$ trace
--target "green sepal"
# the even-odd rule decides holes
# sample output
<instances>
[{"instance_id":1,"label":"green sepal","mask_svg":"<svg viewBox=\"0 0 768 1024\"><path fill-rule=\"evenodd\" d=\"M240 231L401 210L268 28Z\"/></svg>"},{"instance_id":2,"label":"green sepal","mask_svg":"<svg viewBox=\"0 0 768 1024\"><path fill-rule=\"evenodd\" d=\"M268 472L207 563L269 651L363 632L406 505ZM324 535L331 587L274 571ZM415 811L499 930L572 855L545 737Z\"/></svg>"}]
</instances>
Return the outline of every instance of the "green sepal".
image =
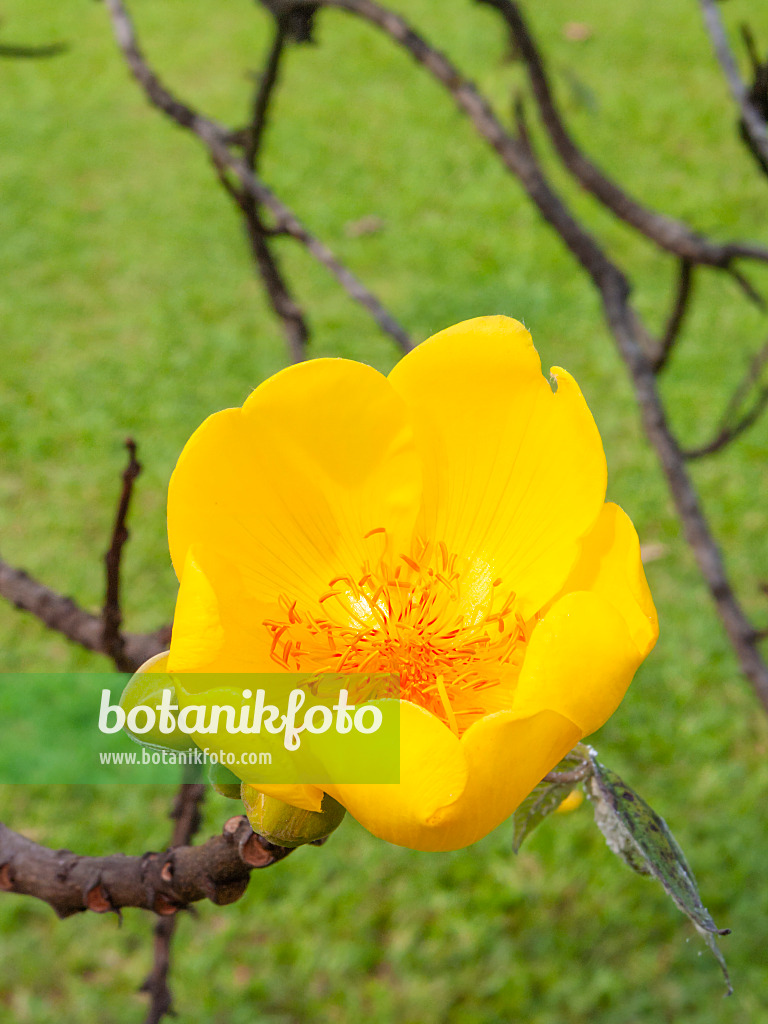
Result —
<instances>
[{"instance_id":1,"label":"green sepal","mask_svg":"<svg viewBox=\"0 0 768 1024\"><path fill-rule=\"evenodd\" d=\"M147 671L149 667L167 658L167 654L161 654L147 662L131 678L126 685L120 698L119 705L127 714L139 704L155 709L160 703L165 689L171 690L173 703L176 699L176 691L171 676L162 671ZM177 728L172 733L162 733L157 722L149 732L139 734L132 731L126 723L123 730L136 742L151 749L178 752L196 751L197 747L191 737ZM175 722L177 718L176 712L170 712Z\"/></svg>"},{"instance_id":2,"label":"green sepal","mask_svg":"<svg viewBox=\"0 0 768 1024\"><path fill-rule=\"evenodd\" d=\"M243 784L242 797L248 819L254 831L273 844L289 848L293 848L324 839L336 829L343 819L346 812L344 807L327 794L322 797L321 811L317 812L297 808L258 791L252 786Z\"/></svg>"},{"instance_id":3,"label":"green sepal","mask_svg":"<svg viewBox=\"0 0 768 1024\"><path fill-rule=\"evenodd\" d=\"M228 798L238 800L241 798L241 780L229 768L217 762L218 763L209 763L207 771L208 779L214 790L221 795Z\"/></svg>"}]
</instances>

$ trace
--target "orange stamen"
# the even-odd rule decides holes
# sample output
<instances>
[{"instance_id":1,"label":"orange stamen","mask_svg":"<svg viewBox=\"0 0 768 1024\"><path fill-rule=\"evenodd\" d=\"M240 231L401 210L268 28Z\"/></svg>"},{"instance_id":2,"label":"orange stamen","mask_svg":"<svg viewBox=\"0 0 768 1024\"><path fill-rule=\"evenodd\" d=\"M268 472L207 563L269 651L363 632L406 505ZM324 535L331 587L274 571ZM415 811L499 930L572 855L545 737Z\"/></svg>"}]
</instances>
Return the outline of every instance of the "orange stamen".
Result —
<instances>
[{"instance_id":1,"label":"orange stamen","mask_svg":"<svg viewBox=\"0 0 768 1024\"><path fill-rule=\"evenodd\" d=\"M397 559L384 555L360 565L356 574L339 575L329 581L329 590L319 597L320 616L297 608L297 601L281 594L278 604L285 616L263 621L270 635L272 659L285 670L315 673L333 672L394 675L400 678L399 697L422 706L441 719L458 736L484 713L483 696L501 687L509 702L534 620L525 621L516 606L516 595L510 591L494 603L489 592L486 613L479 621L461 608L460 584L468 566L441 541L432 542L416 539L410 552L400 554ZM493 595L499 594L502 578L492 581ZM387 532L381 526L365 536ZM500 707L498 696L490 706Z\"/></svg>"}]
</instances>

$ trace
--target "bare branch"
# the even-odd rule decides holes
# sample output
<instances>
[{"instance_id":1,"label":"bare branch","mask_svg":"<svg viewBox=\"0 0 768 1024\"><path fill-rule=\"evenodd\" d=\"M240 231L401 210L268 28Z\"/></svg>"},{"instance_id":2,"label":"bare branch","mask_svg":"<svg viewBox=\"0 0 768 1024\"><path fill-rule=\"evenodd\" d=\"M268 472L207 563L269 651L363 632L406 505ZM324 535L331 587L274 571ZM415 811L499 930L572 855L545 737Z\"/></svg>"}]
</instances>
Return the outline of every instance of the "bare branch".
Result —
<instances>
[{"instance_id":1,"label":"bare branch","mask_svg":"<svg viewBox=\"0 0 768 1024\"><path fill-rule=\"evenodd\" d=\"M590 275L600 295L605 316L620 353L630 373L646 434L657 453L687 539L692 549L745 676L749 679L764 707L768 710L768 668L758 649L755 630L743 610L727 576L721 553L702 509L679 444L669 426L650 357L651 343L646 329L629 303L630 286L624 274L608 257L594 238L576 221L548 181L532 150L522 139L513 139L502 127L486 101L443 55L431 47L398 15L371 0L313 0L323 6L338 6L370 21L399 43L449 91L457 105L468 114L479 133L492 145L510 171L517 177L531 200Z\"/></svg>"},{"instance_id":2,"label":"bare branch","mask_svg":"<svg viewBox=\"0 0 768 1024\"><path fill-rule=\"evenodd\" d=\"M292 296L275 253L269 243L269 236L262 221L258 201L245 190L233 187L222 168L217 168L220 181L239 207L244 218L249 244L273 310L282 322L292 360L297 363L305 357L309 331L304 314ZM279 71L286 44L286 32L281 19L276 18L275 34L254 98L251 122L245 134L244 159L250 171L256 173L268 118L270 104L277 84Z\"/></svg>"},{"instance_id":3,"label":"bare branch","mask_svg":"<svg viewBox=\"0 0 768 1024\"><path fill-rule=\"evenodd\" d=\"M132 23L122 0L104 0L110 13L116 39L133 74L151 103L183 127L193 132L207 147L217 167L227 168L234 174L244 192L270 211L276 222L274 227L302 243L315 258L326 267L352 298L364 307L383 331L393 337L406 352L413 347L408 334L372 293L340 262L327 247L312 235L294 215L251 170L245 161L232 153L226 140L231 138L231 131L206 118L173 96L147 64L138 46Z\"/></svg>"},{"instance_id":4,"label":"bare branch","mask_svg":"<svg viewBox=\"0 0 768 1024\"><path fill-rule=\"evenodd\" d=\"M177 919L175 915L159 918L154 928L153 955L153 968L138 991L149 994L150 1003L144 1024L158 1024L166 1016L174 1016L173 999L168 983L168 977L170 969L170 950L172 938L175 932Z\"/></svg>"},{"instance_id":5,"label":"bare branch","mask_svg":"<svg viewBox=\"0 0 768 1024\"><path fill-rule=\"evenodd\" d=\"M508 26L517 50L525 62L533 92L545 127L557 152L566 166L583 187L621 219L627 222L660 247L694 263L725 267L738 257L748 257L768 262L768 249L757 245L738 243L718 244L693 231L681 222L646 208L621 189L598 168L579 148L567 130L557 107L549 82L544 62L529 30L518 4L510 0L476 0L497 10ZM337 4L349 7L354 0Z\"/></svg>"},{"instance_id":6,"label":"bare branch","mask_svg":"<svg viewBox=\"0 0 768 1024\"><path fill-rule=\"evenodd\" d=\"M272 309L282 323L292 362L300 362L305 358L309 332L303 312L291 295L275 253L267 241L269 237L288 233L266 228L259 215L257 203L233 184L222 167L216 167L217 175L221 184L241 211L244 219L249 245Z\"/></svg>"},{"instance_id":7,"label":"bare branch","mask_svg":"<svg viewBox=\"0 0 768 1024\"><path fill-rule=\"evenodd\" d=\"M84 610L70 598L62 595L34 579L22 570L14 568L0 557L0 595L22 610L31 613L46 626L85 648L98 653L106 653L103 646L103 619ZM149 658L167 649L170 641L170 626L165 626L152 633L144 634L123 633L123 656L127 671L133 671Z\"/></svg>"},{"instance_id":8,"label":"bare branch","mask_svg":"<svg viewBox=\"0 0 768 1024\"><path fill-rule=\"evenodd\" d=\"M254 97L251 120L247 130L244 151L245 160L250 169L256 173L258 169L260 154L268 120L270 104L277 84L279 72L286 45L286 33L281 21L277 20L273 41L270 47L264 69L261 75Z\"/></svg>"},{"instance_id":9,"label":"bare branch","mask_svg":"<svg viewBox=\"0 0 768 1024\"><path fill-rule=\"evenodd\" d=\"M748 99L759 114L764 123L768 125L768 57L761 61L751 28L743 23L740 27L742 37L747 50L752 68L752 83L747 93ZM740 120L739 125L740 135L763 173L768 176L768 161L755 144L744 122Z\"/></svg>"},{"instance_id":10,"label":"bare branch","mask_svg":"<svg viewBox=\"0 0 768 1024\"><path fill-rule=\"evenodd\" d=\"M693 264L688 259L680 259L677 287L674 304L668 318L665 330L652 361L653 370L657 373L661 372L665 367L684 322L692 292L693 274Z\"/></svg>"},{"instance_id":11,"label":"bare branch","mask_svg":"<svg viewBox=\"0 0 768 1024\"><path fill-rule=\"evenodd\" d=\"M153 852L138 856L117 854L100 857L78 856L66 850L52 850L23 837L0 822L0 890L36 897L49 904L61 919L88 910L99 913L114 912L126 907L135 907L152 911L162 916L170 916L198 901L208 899L219 906L232 903L244 894L252 869L267 867L286 857L292 850L271 844L253 832L245 816L237 816L226 821L221 835L212 837L202 846L181 846L159 853Z\"/></svg>"},{"instance_id":12,"label":"bare branch","mask_svg":"<svg viewBox=\"0 0 768 1024\"><path fill-rule=\"evenodd\" d=\"M723 449L751 427L757 421L768 406L768 386L759 393L753 405L747 413L731 427L722 429L710 442L697 448L683 450L683 454L686 459L693 460L713 454Z\"/></svg>"},{"instance_id":13,"label":"bare branch","mask_svg":"<svg viewBox=\"0 0 768 1024\"><path fill-rule=\"evenodd\" d=\"M746 615L734 591L726 572L721 552L702 509L698 496L685 465L685 457L669 425L659 393L653 369L642 351L633 324L633 313L613 295L603 293L604 308L621 354L630 371L646 434L658 455L688 543L711 594L743 673L751 682L764 708L768 711L768 666L758 650L756 631Z\"/></svg>"},{"instance_id":14,"label":"bare branch","mask_svg":"<svg viewBox=\"0 0 768 1024\"><path fill-rule=\"evenodd\" d=\"M711 40L716 55L740 113L741 122L754 150L764 162L768 162L768 129L760 113L750 99L747 87L742 79L728 41L724 25L717 4L714 0L700 0L705 25Z\"/></svg>"},{"instance_id":15,"label":"bare branch","mask_svg":"<svg viewBox=\"0 0 768 1024\"><path fill-rule=\"evenodd\" d=\"M105 600L102 612L102 650L113 660L118 671L131 671L131 663L125 659L125 642L121 632L122 618L120 603L120 574L122 550L129 536L126 524L126 520L135 480L141 471L141 465L136 458L136 443L129 437L125 443L130 458L122 477L123 482L115 519L110 546L105 556L106 578Z\"/></svg>"},{"instance_id":16,"label":"bare branch","mask_svg":"<svg viewBox=\"0 0 768 1024\"><path fill-rule=\"evenodd\" d=\"M372 0L311 0L314 5L344 9L376 26L401 46L439 82L445 87L460 110L468 116L477 131L497 153L506 167L518 178L543 217L551 224L593 278L604 280L611 279L619 290L629 294L629 283L614 264L610 262L595 241L574 218L543 176L525 144L508 133L478 89L440 52L428 44L402 17ZM310 0L292 0L297 7L305 6Z\"/></svg>"},{"instance_id":17,"label":"bare branch","mask_svg":"<svg viewBox=\"0 0 768 1024\"><path fill-rule=\"evenodd\" d=\"M768 361L768 341L752 359L748 369L732 395L721 418L719 430L709 442L696 448L684 450L683 454L686 459L692 460L713 454L723 449L752 426L768 406L768 382L759 388L749 409L739 417L739 410L755 384Z\"/></svg>"},{"instance_id":18,"label":"bare branch","mask_svg":"<svg viewBox=\"0 0 768 1024\"><path fill-rule=\"evenodd\" d=\"M743 272L742 272L732 265L725 268L727 274L732 277L745 295L750 301L762 311L765 311L766 307L765 301L762 296L755 288Z\"/></svg>"},{"instance_id":19,"label":"bare branch","mask_svg":"<svg viewBox=\"0 0 768 1024\"><path fill-rule=\"evenodd\" d=\"M171 942L176 929L177 915L160 916L154 927L153 968L140 989L150 995L150 1004L145 1024L158 1024L165 1015L173 1015L173 1000L168 984ZM171 848L189 845L200 825L200 808L206 792L206 786L201 784L182 784L179 788L170 815L174 821Z\"/></svg>"}]
</instances>

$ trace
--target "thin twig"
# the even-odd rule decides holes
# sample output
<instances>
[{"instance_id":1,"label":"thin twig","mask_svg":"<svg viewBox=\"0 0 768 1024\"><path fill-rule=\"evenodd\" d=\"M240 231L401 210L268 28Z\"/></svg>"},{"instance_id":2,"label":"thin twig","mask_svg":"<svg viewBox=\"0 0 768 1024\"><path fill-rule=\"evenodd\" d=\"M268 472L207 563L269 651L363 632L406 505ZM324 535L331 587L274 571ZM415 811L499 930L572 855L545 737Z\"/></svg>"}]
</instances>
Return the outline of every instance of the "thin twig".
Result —
<instances>
[{"instance_id":1,"label":"thin twig","mask_svg":"<svg viewBox=\"0 0 768 1024\"><path fill-rule=\"evenodd\" d=\"M126 520L135 481L141 471L141 465L136 458L136 443L129 437L125 443L129 456L128 464L122 476L122 488L117 508L110 546L105 555L106 580L105 599L102 614L103 629L102 636L102 650L113 660L118 671L131 671L131 666L125 656L125 641L121 632L122 616L120 601L120 577L122 550L129 536Z\"/></svg>"},{"instance_id":2,"label":"thin twig","mask_svg":"<svg viewBox=\"0 0 768 1024\"><path fill-rule=\"evenodd\" d=\"M286 34L282 21L276 18L274 37L269 49L264 69L255 92L250 123L246 132L246 143L244 149L244 157L248 166L254 173L258 171L262 145L268 121L269 110L277 83L281 64L286 44Z\"/></svg>"},{"instance_id":3,"label":"thin twig","mask_svg":"<svg viewBox=\"0 0 768 1024\"><path fill-rule=\"evenodd\" d=\"M269 235L262 220L259 203L248 191L232 185L223 169L217 167L219 179L242 213L251 250L273 310L282 323L292 361L298 362L304 359L309 338L309 330L304 313L292 295L275 252L269 242ZM244 159L251 173L257 173L271 103L277 83L280 67L286 44L286 34L282 19L276 16L274 37L255 93L250 124L245 134Z\"/></svg>"},{"instance_id":4,"label":"thin twig","mask_svg":"<svg viewBox=\"0 0 768 1024\"><path fill-rule=\"evenodd\" d=\"M309 330L304 313L291 294L275 252L267 242L270 237L290 233L285 230L276 231L266 228L259 215L257 204L242 190L233 185L222 168L216 167L219 181L241 211L252 256L257 267L272 309L282 324L292 362L301 362L306 356L306 349L309 339Z\"/></svg>"},{"instance_id":5,"label":"thin twig","mask_svg":"<svg viewBox=\"0 0 768 1024\"><path fill-rule=\"evenodd\" d=\"M175 914L160 917L155 925L153 949L153 968L139 991L147 993L151 999L145 1024L158 1024L164 1016L173 1014L173 1001L168 982L170 966L170 949L178 918ZM188 784L182 783L178 789L170 815L174 822L171 849L190 844L201 823L200 808L206 794L206 786L201 784Z\"/></svg>"},{"instance_id":6,"label":"thin twig","mask_svg":"<svg viewBox=\"0 0 768 1024\"><path fill-rule=\"evenodd\" d=\"M768 363L768 341L750 362L749 367L731 396L720 422L719 430L709 442L698 447L684 450L682 455L689 460L696 459L713 454L723 449L747 430L756 422L768 406L768 382L759 388L753 402L747 411L738 417L739 410L758 379L763 369Z\"/></svg>"},{"instance_id":7,"label":"thin twig","mask_svg":"<svg viewBox=\"0 0 768 1024\"><path fill-rule=\"evenodd\" d=\"M0 557L0 595L21 610L32 614L50 629L60 633L68 639L91 651L103 654L103 617L89 613L70 598L41 583L22 570L11 566ZM144 661L168 648L171 632L170 624L150 633L143 634L123 633L123 656L127 671L135 671Z\"/></svg>"},{"instance_id":8,"label":"thin twig","mask_svg":"<svg viewBox=\"0 0 768 1024\"><path fill-rule=\"evenodd\" d=\"M274 227L298 241L331 273L353 299L367 309L374 321L407 352L414 346L404 329L369 290L343 265L325 245L313 236L295 216L250 169L244 159L233 154L227 143L232 133L215 122L201 115L172 95L150 68L139 48L131 20L122 0L104 0L111 16L115 37L129 67L151 103L187 130L191 131L206 145L215 164L227 168L234 174L243 190L270 211L276 222Z\"/></svg>"},{"instance_id":9,"label":"thin twig","mask_svg":"<svg viewBox=\"0 0 768 1024\"><path fill-rule=\"evenodd\" d=\"M765 122L750 99L747 87L742 79L728 41L725 29L717 3L713 0L700 0L704 22L716 55L733 97L739 109L741 122L755 150L764 161L768 162L768 130Z\"/></svg>"},{"instance_id":10,"label":"thin twig","mask_svg":"<svg viewBox=\"0 0 768 1024\"><path fill-rule=\"evenodd\" d=\"M653 372L660 373L666 366L680 332L687 313L692 292L693 274L693 265L690 260L681 259L679 263L679 271L674 304L667 320L666 328L652 359Z\"/></svg>"},{"instance_id":11,"label":"thin twig","mask_svg":"<svg viewBox=\"0 0 768 1024\"><path fill-rule=\"evenodd\" d=\"M566 128L555 101L543 59L517 3L512 0L476 0L497 10L507 25L527 69L531 86L544 125L560 158L581 185L618 217L634 227L658 246L692 262L726 268L734 258L746 257L768 262L768 249L747 243L716 243L693 231L680 221L646 208L620 188L595 165L576 144ZM338 6L350 6L356 0L339 0Z\"/></svg>"},{"instance_id":12,"label":"thin twig","mask_svg":"<svg viewBox=\"0 0 768 1024\"><path fill-rule=\"evenodd\" d=\"M734 266L730 265L724 268L727 274L732 277L747 298L761 311L765 311L766 307L765 300L752 284L744 273Z\"/></svg>"},{"instance_id":13,"label":"thin twig","mask_svg":"<svg viewBox=\"0 0 768 1024\"><path fill-rule=\"evenodd\" d=\"M540 172L535 160L522 141L516 139L505 129L486 99L446 56L433 47L398 14L372 0L311 0L315 6L340 8L376 26L403 48L448 91L459 109L466 114L477 131L496 152L506 167L518 178L543 217L550 223L590 274L596 273L603 278L612 277L618 289L629 293L629 282L576 220ZM292 0L297 7L305 6L310 0Z\"/></svg>"},{"instance_id":14,"label":"thin twig","mask_svg":"<svg viewBox=\"0 0 768 1024\"><path fill-rule=\"evenodd\" d=\"M752 68L752 76L753 80L747 94L748 99L759 114L762 121L768 125L768 59L761 61L751 29L747 24L742 24L740 28L743 41L747 50ZM739 123L740 134L763 174L768 175L768 161L756 146L742 119Z\"/></svg>"}]
</instances>

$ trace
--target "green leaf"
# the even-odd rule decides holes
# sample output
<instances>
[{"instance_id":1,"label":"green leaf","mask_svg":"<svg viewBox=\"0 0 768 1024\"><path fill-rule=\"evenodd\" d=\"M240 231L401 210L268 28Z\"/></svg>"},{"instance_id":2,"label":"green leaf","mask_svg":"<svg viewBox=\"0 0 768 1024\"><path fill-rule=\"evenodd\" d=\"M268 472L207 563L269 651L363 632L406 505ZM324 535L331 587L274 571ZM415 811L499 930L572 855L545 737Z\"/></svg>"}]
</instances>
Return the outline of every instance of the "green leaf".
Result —
<instances>
[{"instance_id":1,"label":"green leaf","mask_svg":"<svg viewBox=\"0 0 768 1024\"><path fill-rule=\"evenodd\" d=\"M587 748L592 770L586 784L587 794L593 804L596 823L605 837L609 848L637 872L655 877L680 910L690 919L711 950L723 971L729 995L733 992L725 960L713 936L729 934L729 930L718 929L708 910L703 906L693 873L680 847L663 819L615 773L597 761L595 750Z\"/></svg>"},{"instance_id":2,"label":"green leaf","mask_svg":"<svg viewBox=\"0 0 768 1024\"><path fill-rule=\"evenodd\" d=\"M516 854L525 839L541 822L558 808L560 804L582 779L573 777L573 773L580 775L584 768L591 770L589 762L576 751L571 751L548 776L552 778L541 781L518 808L513 815L513 849ZM558 775L564 776L561 781L553 777Z\"/></svg>"}]
</instances>

